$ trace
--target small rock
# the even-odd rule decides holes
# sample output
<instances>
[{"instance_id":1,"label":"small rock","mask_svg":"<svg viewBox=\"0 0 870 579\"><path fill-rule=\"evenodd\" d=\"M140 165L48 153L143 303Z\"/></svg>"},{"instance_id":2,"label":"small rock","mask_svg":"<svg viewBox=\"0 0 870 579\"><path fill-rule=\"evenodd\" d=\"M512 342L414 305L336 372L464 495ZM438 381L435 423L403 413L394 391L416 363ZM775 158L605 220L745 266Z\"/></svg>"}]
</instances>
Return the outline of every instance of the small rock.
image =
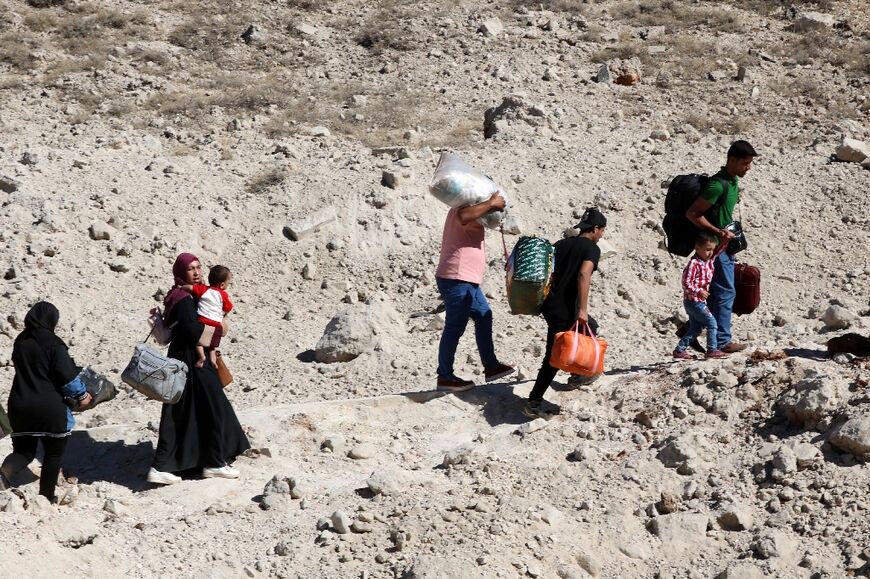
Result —
<instances>
[{"instance_id":1,"label":"small rock","mask_svg":"<svg viewBox=\"0 0 870 579\"><path fill-rule=\"evenodd\" d=\"M771 463L772 469L771 474L771 478L776 481L783 481L791 474L797 471L797 459L793 450L785 446L778 449L774 454Z\"/></svg>"},{"instance_id":2,"label":"small rock","mask_svg":"<svg viewBox=\"0 0 870 579\"><path fill-rule=\"evenodd\" d=\"M350 532L351 520L343 511L335 511L330 518L333 527L338 534L346 534Z\"/></svg>"},{"instance_id":3,"label":"small rock","mask_svg":"<svg viewBox=\"0 0 870 579\"><path fill-rule=\"evenodd\" d=\"M327 137L331 136L331 131L327 127L323 126L316 126L309 128L306 132L309 136L316 137Z\"/></svg>"},{"instance_id":4,"label":"small rock","mask_svg":"<svg viewBox=\"0 0 870 579\"><path fill-rule=\"evenodd\" d=\"M596 558L586 553L581 552L575 555L575 559L580 567L590 575L593 577L598 577L602 570L602 565Z\"/></svg>"},{"instance_id":5,"label":"small rock","mask_svg":"<svg viewBox=\"0 0 870 579\"><path fill-rule=\"evenodd\" d=\"M344 437L340 435L332 435L322 440L320 447L321 451L326 451L336 453L341 452L346 445L346 441Z\"/></svg>"},{"instance_id":6,"label":"small rock","mask_svg":"<svg viewBox=\"0 0 870 579\"><path fill-rule=\"evenodd\" d=\"M259 46L265 45L267 39L266 36L258 26L251 24L241 35L242 40L248 45Z\"/></svg>"},{"instance_id":7,"label":"small rock","mask_svg":"<svg viewBox=\"0 0 870 579\"><path fill-rule=\"evenodd\" d=\"M372 526L368 524L358 521L354 521L350 526L351 531L355 533L368 533L372 532Z\"/></svg>"},{"instance_id":8,"label":"small rock","mask_svg":"<svg viewBox=\"0 0 870 579\"><path fill-rule=\"evenodd\" d=\"M381 185L387 187L391 189L397 189L399 185L400 181L400 177L392 171L382 170Z\"/></svg>"},{"instance_id":9,"label":"small rock","mask_svg":"<svg viewBox=\"0 0 870 579\"><path fill-rule=\"evenodd\" d=\"M753 528L753 518L751 510L748 506L740 504L728 504L722 508L721 513L717 516L717 521L722 529L729 531L738 531L749 530Z\"/></svg>"},{"instance_id":10,"label":"small rock","mask_svg":"<svg viewBox=\"0 0 870 579\"><path fill-rule=\"evenodd\" d=\"M823 30L830 29L835 24L835 20L833 16L813 11L799 12L795 18L793 25L794 31L798 32Z\"/></svg>"},{"instance_id":11,"label":"small rock","mask_svg":"<svg viewBox=\"0 0 870 579\"><path fill-rule=\"evenodd\" d=\"M766 575L757 567L750 562L740 561L734 561L722 572L715 576L715 579L763 579Z\"/></svg>"},{"instance_id":12,"label":"small rock","mask_svg":"<svg viewBox=\"0 0 870 579\"><path fill-rule=\"evenodd\" d=\"M111 238L112 228L108 224L101 222L94 222L89 227L89 235L92 240L110 240Z\"/></svg>"},{"instance_id":13,"label":"small rock","mask_svg":"<svg viewBox=\"0 0 870 579\"><path fill-rule=\"evenodd\" d=\"M306 238L310 236L325 225L337 220L337 212L333 206L329 206L308 214L299 220L289 224L282 229L285 236L294 241L298 241Z\"/></svg>"},{"instance_id":14,"label":"small rock","mask_svg":"<svg viewBox=\"0 0 870 579\"><path fill-rule=\"evenodd\" d=\"M294 25L294 30L301 35L311 37L317 35L318 29L314 26L309 24L303 23Z\"/></svg>"},{"instance_id":15,"label":"small rock","mask_svg":"<svg viewBox=\"0 0 870 579\"><path fill-rule=\"evenodd\" d=\"M858 319L858 316L840 305L831 305L824 313L822 319L826 326L832 329L845 329L851 326L854 321Z\"/></svg>"},{"instance_id":16,"label":"small rock","mask_svg":"<svg viewBox=\"0 0 870 579\"><path fill-rule=\"evenodd\" d=\"M529 422L523 423L516 428L514 432L521 436L525 436L538 431L544 428L546 428L549 423L545 418L538 418Z\"/></svg>"},{"instance_id":17,"label":"small rock","mask_svg":"<svg viewBox=\"0 0 870 579\"><path fill-rule=\"evenodd\" d=\"M367 479L366 484L373 495L377 495L381 494L389 496L394 496L400 494L400 487L396 482L394 476L390 473L382 471L376 471Z\"/></svg>"},{"instance_id":18,"label":"small rock","mask_svg":"<svg viewBox=\"0 0 870 579\"><path fill-rule=\"evenodd\" d=\"M104 503L103 510L112 515L116 516L120 516L125 510L122 504L112 499L107 499Z\"/></svg>"},{"instance_id":19,"label":"small rock","mask_svg":"<svg viewBox=\"0 0 870 579\"><path fill-rule=\"evenodd\" d=\"M819 459L820 455L819 449L813 445L808 443L799 443L794 446L794 451L798 468L801 469L808 467Z\"/></svg>"},{"instance_id":20,"label":"small rock","mask_svg":"<svg viewBox=\"0 0 870 579\"><path fill-rule=\"evenodd\" d=\"M602 64L599 68L596 74L592 79L597 83L610 83L612 79L610 70L607 64Z\"/></svg>"},{"instance_id":21,"label":"small rock","mask_svg":"<svg viewBox=\"0 0 870 579\"><path fill-rule=\"evenodd\" d=\"M487 37L495 37L504 32L504 26L498 17L494 17L486 20L481 24L478 30L480 32Z\"/></svg>"},{"instance_id":22,"label":"small rock","mask_svg":"<svg viewBox=\"0 0 870 579\"><path fill-rule=\"evenodd\" d=\"M369 443L360 443L349 450L348 455L351 459L359 460L371 458L377 454L377 448L373 445Z\"/></svg>"},{"instance_id":23,"label":"small rock","mask_svg":"<svg viewBox=\"0 0 870 579\"><path fill-rule=\"evenodd\" d=\"M642 76L642 65L640 59L636 57L624 60L618 59L610 63L610 69L614 78L614 82L619 85L632 86L641 82Z\"/></svg>"},{"instance_id":24,"label":"small rock","mask_svg":"<svg viewBox=\"0 0 870 579\"><path fill-rule=\"evenodd\" d=\"M832 417L839 409L841 402L848 391L848 385L843 377L815 372L795 384L791 388L780 395L775 404L776 411L783 415L793 424L804 428L825 431L830 427L830 421Z\"/></svg>"},{"instance_id":25,"label":"small rock","mask_svg":"<svg viewBox=\"0 0 870 579\"><path fill-rule=\"evenodd\" d=\"M870 156L870 143L847 137L844 136L842 141L836 150L835 156L839 161L860 163Z\"/></svg>"},{"instance_id":26,"label":"small rock","mask_svg":"<svg viewBox=\"0 0 870 579\"><path fill-rule=\"evenodd\" d=\"M681 502L679 497L671 493L661 492L661 500L654 504L659 514L670 514L677 511Z\"/></svg>"},{"instance_id":27,"label":"small rock","mask_svg":"<svg viewBox=\"0 0 870 579\"><path fill-rule=\"evenodd\" d=\"M661 129L657 129L652 131L649 137L651 140L660 141L666 141L670 139L670 134L667 130Z\"/></svg>"},{"instance_id":28,"label":"small rock","mask_svg":"<svg viewBox=\"0 0 870 579\"><path fill-rule=\"evenodd\" d=\"M12 193L20 189L21 185L20 181L8 176L0 175L0 190L1 190L7 193Z\"/></svg>"},{"instance_id":29,"label":"small rock","mask_svg":"<svg viewBox=\"0 0 870 579\"><path fill-rule=\"evenodd\" d=\"M410 541L410 534L402 529L396 527L390 528L389 539L393 544L394 548L397 552L403 550L408 541Z\"/></svg>"},{"instance_id":30,"label":"small rock","mask_svg":"<svg viewBox=\"0 0 870 579\"><path fill-rule=\"evenodd\" d=\"M464 464L468 463L469 459L473 452L473 447L467 445L463 445L446 453L442 461L442 466L446 468L446 467L459 464Z\"/></svg>"},{"instance_id":31,"label":"small rock","mask_svg":"<svg viewBox=\"0 0 870 579\"><path fill-rule=\"evenodd\" d=\"M660 515L652 518L649 525L652 532L660 538L663 544L662 549L666 555L672 556L696 549L706 538L708 520L706 515L685 513L675 513L667 515Z\"/></svg>"},{"instance_id":32,"label":"small rock","mask_svg":"<svg viewBox=\"0 0 870 579\"><path fill-rule=\"evenodd\" d=\"M116 261L109 264L109 269L114 272L121 273L126 273L130 271L129 265L124 262Z\"/></svg>"},{"instance_id":33,"label":"small rock","mask_svg":"<svg viewBox=\"0 0 870 579\"><path fill-rule=\"evenodd\" d=\"M850 453L860 460L866 460L870 461L870 412L857 416L848 420L833 431L830 437L831 444L845 451Z\"/></svg>"}]
</instances>

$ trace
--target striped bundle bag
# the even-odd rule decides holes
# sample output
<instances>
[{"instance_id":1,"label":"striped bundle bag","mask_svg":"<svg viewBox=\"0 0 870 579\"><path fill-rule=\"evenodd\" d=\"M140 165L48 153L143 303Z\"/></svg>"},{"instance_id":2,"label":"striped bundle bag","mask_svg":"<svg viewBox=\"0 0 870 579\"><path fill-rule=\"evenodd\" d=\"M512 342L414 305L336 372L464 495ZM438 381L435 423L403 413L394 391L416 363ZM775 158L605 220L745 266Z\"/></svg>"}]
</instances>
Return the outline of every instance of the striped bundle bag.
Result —
<instances>
[{"instance_id":1,"label":"striped bundle bag","mask_svg":"<svg viewBox=\"0 0 870 579\"><path fill-rule=\"evenodd\" d=\"M508 301L512 314L536 315L540 314L543 303L549 292L554 268L554 250L550 242L543 238L531 236L521 236L518 241L508 259L506 280Z\"/></svg>"}]
</instances>

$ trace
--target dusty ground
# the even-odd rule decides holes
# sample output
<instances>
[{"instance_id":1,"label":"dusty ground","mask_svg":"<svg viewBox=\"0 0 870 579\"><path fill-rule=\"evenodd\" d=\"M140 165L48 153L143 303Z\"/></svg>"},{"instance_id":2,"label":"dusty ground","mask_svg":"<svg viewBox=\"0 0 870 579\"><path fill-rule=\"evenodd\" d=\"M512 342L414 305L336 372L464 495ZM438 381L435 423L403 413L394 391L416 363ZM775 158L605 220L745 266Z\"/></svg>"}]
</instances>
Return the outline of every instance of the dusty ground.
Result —
<instances>
[{"instance_id":1,"label":"dusty ground","mask_svg":"<svg viewBox=\"0 0 870 579\"><path fill-rule=\"evenodd\" d=\"M40 504L30 477L20 479L17 494L0 492L0 520L7 530L0 551L2 576L372 576L835 577L868 573L868 468L862 457L830 443L845 422L868 416L867 366L824 356L824 341L845 331L868 332L870 214L866 204L870 173L860 163L831 160L844 135L868 142L868 20L860 2L797 5L832 16L818 31L794 31L801 15L758 2L546 2L535 12L516 4L432 3L40 2L0 1L0 194L4 319L0 321L0 400L5 400L14 373L8 357L25 312L36 299L49 299L61 308L60 332L78 362L117 377L145 329L146 312L169 286L172 259L183 250L233 269L233 335L224 352L237 380L228 393L260 453L239 460L242 481L193 480L165 489L145 485L159 407L126 389L112 402L80 416L65 468L79 478L63 508ZM547 396L563 413L547 423L528 427L518 409L540 362L546 327L541 319L510 316L504 294L501 238L488 233L489 267L485 283L494 310L498 354L522 368L521 378L450 398L432 394L439 320L429 313L439 304L433 276L446 208L425 191L440 149L453 150L507 187L525 232L557 240L587 206L597 204L610 219L606 238L616 250L594 278L592 309L609 342L606 376L583 392L557 385ZM751 248L740 257L763 271L763 301L756 313L735 320L735 338L790 357L751 363L746 355L719 363L669 364L682 263L659 249L665 180L681 172L717 170L734 138L748 138L762 154L743 182L741 209ZM313 351L331 317L348 308L376 316L378 335L371 349L349 363L317 364ZM642 81L632 86L593 82L601 64L632 57L640 59ZM299 242L287 238L283 227L330 205L338 218ZM484 112L516 93L524 103L493 138L483 139ZM784 401L806 377L819 389L809 420L797 419ZM302 497L263 502L264 486L275 475L295 478ZM470 334L461 342L457 373L481 380ZM340 534L317 523L338 510L370 532ZM828 328L821 317L832 303L854 314L848 331ZM504 26L494 37L478 31L493 16ZM378 495L366 483L373 473L390 482ZM369 458L351 459L346 453L361 443ZM398 178L395 188L381 185L384 170Z\"/></svg>"}]
</instances>

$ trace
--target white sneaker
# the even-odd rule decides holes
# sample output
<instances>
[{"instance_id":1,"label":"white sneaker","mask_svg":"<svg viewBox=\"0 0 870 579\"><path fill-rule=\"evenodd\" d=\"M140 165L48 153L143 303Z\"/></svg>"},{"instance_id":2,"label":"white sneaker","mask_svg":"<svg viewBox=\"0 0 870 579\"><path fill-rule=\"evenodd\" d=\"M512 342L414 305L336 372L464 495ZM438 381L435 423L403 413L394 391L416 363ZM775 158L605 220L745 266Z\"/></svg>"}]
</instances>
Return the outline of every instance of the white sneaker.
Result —
<instances>
[{"instance_id":1,"label":"white sneaker","mask_svg":"<svg viewBox=\"0 0 870 579\"><path fill-rule=\"evenodd\" d=\"M212 478L217 477L231 479L237 479L240 475L240 471L228 465L216 468L203 468L202 474L203 478Z\"/></svg>"},{"instance_id":2,"label":"white sneaker","mask_svg":"<svg viewBox=\"0 0 870 579\"><path fill-rule=\"evenodd\" d=\"M159 471L152 467L149 471L147 477L147 482L155 484L165 485L174 484L182 481L181 477L175 475L169 472L165 472Z\"/></svg>"}]
</instances>

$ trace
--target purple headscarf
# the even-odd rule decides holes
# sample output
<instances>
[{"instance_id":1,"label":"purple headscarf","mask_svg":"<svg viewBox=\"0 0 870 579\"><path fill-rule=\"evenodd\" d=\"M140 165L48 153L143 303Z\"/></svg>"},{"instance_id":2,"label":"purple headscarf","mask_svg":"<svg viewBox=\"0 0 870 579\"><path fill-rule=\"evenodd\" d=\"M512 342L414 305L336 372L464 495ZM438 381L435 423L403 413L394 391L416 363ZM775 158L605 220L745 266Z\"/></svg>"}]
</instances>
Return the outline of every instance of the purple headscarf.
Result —
<instances>
[{"instance_id":1,"label":"purple headscarf","mask_svg":"<svg viewBox=\"0 0 870 579\"><path fill-rule=\"evenodd\" d=\"M187 268L195 261L199 261L198 257L190 253L182 253L177 256L172 269L174 278L174 283L173 287L166 295L164 299L164 318L168 317L174 306L184 298L192 295L179 287L179 286L188 284L186 277Z\"/></svg>"}]
</instances>

